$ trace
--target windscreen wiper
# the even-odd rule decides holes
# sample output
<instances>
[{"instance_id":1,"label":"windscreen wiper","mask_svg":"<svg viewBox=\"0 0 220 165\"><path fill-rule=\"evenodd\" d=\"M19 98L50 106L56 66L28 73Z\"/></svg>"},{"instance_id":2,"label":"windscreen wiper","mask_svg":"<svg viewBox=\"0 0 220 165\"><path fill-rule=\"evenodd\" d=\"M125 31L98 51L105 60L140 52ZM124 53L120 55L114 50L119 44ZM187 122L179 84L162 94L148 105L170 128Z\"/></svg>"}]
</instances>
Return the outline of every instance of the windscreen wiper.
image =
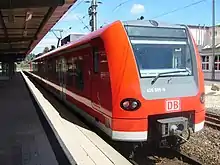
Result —
<instances>
[{"instance_id":1,"label":"windscreen wiper","mask_svg":"<svg viewBox=\"0 0 220 165\"><path fill-rule=\"evenodd\" d=\"M183 71L184 70L179 71L181 70L177 71L171 71L158 73L157 77L156 75L155 78L151 81L151 85L153 85L160 76L164 74L178 73L182 72L188 72L190 76L191 72L188 68L184 68L186 69Z\"/></svg>"}]
</instances>

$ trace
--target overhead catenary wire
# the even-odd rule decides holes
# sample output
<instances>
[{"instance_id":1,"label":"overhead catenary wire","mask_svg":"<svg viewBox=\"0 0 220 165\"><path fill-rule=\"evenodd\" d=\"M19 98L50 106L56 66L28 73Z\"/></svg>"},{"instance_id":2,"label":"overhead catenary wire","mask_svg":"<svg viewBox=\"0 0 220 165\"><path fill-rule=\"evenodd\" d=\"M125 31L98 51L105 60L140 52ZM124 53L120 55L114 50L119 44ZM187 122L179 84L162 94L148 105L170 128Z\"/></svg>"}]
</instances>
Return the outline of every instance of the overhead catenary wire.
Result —
<instances>
[{"instance_id":1,"label":"overhead catenary wire","mask_svg":"<svg viewBox=\"0 0 220 165\"><path fill-rule=\"evenodd\" d=\"M128 2L132 0L127 0L125 1L124 1L120 3L112 9L112 12L115 12L117 9L118 8L122 6ZM103 24L100 23L100 21L97 21L101 24L100 28L101 27L102 27L110 22L111 21L105 20L103 23Z\"/></svg>"},{"instance_id":2,"label":"overhead catenary wire","mask_svg":"<svg viewBox=\"0 0 220 165\"><path fill-rule=\"evenodd\" d=\"M75 13L75 17L84 25L84 29L88 29L88 25L86 25L83 21L83 19L87 17L89 15L87 14L82 17L82 18L76 14ZM84 2L86 1L84 0L80 0L82 1L78 1L80 2L74 6L68 13L65 17L75 10L78 6ZM70 22L68 20L64 21L66 20L62 20L62 22Z\"/></svg>"},{"instance_id":3,"label":"overhead catenary wire","mask_svg":"<svg viewBox=\"0 0 220 165\"><path fill-rule=\"evenodd\" d=\"M116 9L130 1L132 0L127 0L125 1L124 1L117 5L112 11L114 12Z\"/></svg>"},{"instance_id":4,"label":"overhead catenary wire","mask_svg":"<svg viewBox=\"0 0 220 165\"><path fill-rule=\"evenodd\" d=\"M84 26L84 28L88 29L90 31L89 27L87 26L79 16L76 16Z\"/></svg>"},{"instance_id":5,"label":"overhead catenary wire","mask_svg":"<svg viewBox=\"0 0 220 165\"><path fill-rule=\"evenodd\" d=\"M67 20L65 20L65 17L66 17L73 11L81 4L83 3L81 2L85 2L85 0L81 0L79 3L74 6L75 7L71 9L66 16L62 18L62 22L61 20L62 24L64 22L70 22ZM75 17L85 26L84 29L88 29L88 25L87 25L83 22L83 18L84 20L88 15L89 14L85 14L82 18L76 14L75 13ZM69 29L68 27L68 30L72 28L71 26Z\"/></svg>"},{"instance_id":6,"label":"overhead catenary wire","mask_svg":"<svg viewBox=\"0 0 220 165\"><path fill-rule=\"evenodd\" d=\"M89 15L88 14L84 15L81 19L78 15L74 15L78 18L78 21L79 19L81 23L85 26L84 29L88 29L88 25L85 24L82 19L83 19ZM78 1L80 2L74 6L70 11L68 14L69 14L74 10L81 4L83 4L81 3L86 1L84 0L80 0L82 1ZM117 5L113 10L114 11L119 7L125 4L130 1L132 0L127 0L125 1L124 1ZM107 24L105 20L104 24ZM64 22L68 22L66 21L61 21Z\"/></svg>"},{"instance_id":7,"label":"overhead catenary wire","mask_svg":"<svg viewBox=\"0 0 220 165\"><path fill-rule=\"evenodd\" d=\"M74 5L72 9L69 10L69 12L67 12L67 14L63 16L61 20L59 20L59 24L61 22L67 22L62 20L66 18L65 17L75 10L78 6L84 2L84 0L82 0L78 2L77 0L78 3ZM57 30L53 29L51 29L50 32L52 32L58 40L57 46L57 48L61 39L62 39L62 35L60 30L58 30L60 32L60 35L61 37L58 37L54 31L54 30L57 31ZM81 22L82 23L87 27L89 26L85 25L81 18L78 18L80 17L76 15L76 16ZM85 18L88 14L84 16L82 17ZM62 31L63 33L63 30Z\"/></svg>"},{"instance_id":8,"label":"overhead catenary wire","mask_svg":"<svg viewBox=\"0 0 220 165\"><path fill-rule=\"evenodd\" d=\"M75 5L73 5L73 8L68 11L61 19L61 20L58 21L60 22L70 22L68 21L63 21L65 18L66 17L72 12L81 4L85 1L84 0L80 0L82 1L78 1L80 2Z\"/></svg>"},{"instance_id":9,"label":"overhead catenary wire","mask_svg":"<svg viewBox=\"0 0 220 165\"><path fill-rule=\"evenodd\" d=\"M152 18L150 19L153 19L161 17L172 13L176 12L180 10L186 9L187 8L201 3L205 1L208 1L206 0L200 0L195 2L194 2L182 7L175 9L171 11L167 12L164 13L159 15Z\"/></svg>"}]
</instances>

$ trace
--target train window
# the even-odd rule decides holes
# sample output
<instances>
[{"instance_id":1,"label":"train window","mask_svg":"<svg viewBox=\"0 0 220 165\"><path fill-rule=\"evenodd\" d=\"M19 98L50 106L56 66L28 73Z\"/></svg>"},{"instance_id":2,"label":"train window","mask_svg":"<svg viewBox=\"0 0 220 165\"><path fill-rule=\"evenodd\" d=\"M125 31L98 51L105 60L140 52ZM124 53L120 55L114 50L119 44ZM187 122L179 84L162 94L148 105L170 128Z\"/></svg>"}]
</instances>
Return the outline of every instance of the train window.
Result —
<instances>
[{"instance_id":1,"label":"train window","mask_svg":"<svg viewBox=\"0 0 220 165\"><path fill-rule=\"evenodd\" d=\"M32 63L33 69L34 72L38 72L38 62L34 62Z\"/></svg>"},{"instance_id":2,"label":"train window","mask_svg":"<svg viewBox=\"0 0 220 165\"><path fill-rule=\"evenodd\" d=\"M99 57L98 48L93 48L93 69L94 73L98 73L99 71Z\"/></svg>"},{"instance_id":3,"label":"train window","mask_svg":"<svg viewBox=\"0 0 220 165\"><path fill-rule=\"evenodd\" d=\"M127 25L129 26L125 26L126 31L129 37L142 37L140 38L147 37L154 37L165 38L169 37L170 38L171 36L175 38L187 38L186 34L185 29L179 28L165 28L151 27L139 26L135 26Z\"/></svg>"},{"instance_id":4,"label":"train window","mask_svg":"<svg viewBox=\"0 0 220 165\"><path fill-rule=\"evenodd\" d=\"M48 62L48 71L51 72L52 70L52 66L51 62Z\"/></svg>"},{"instance_id":5,"label":"train window","mask_svg":"<svg viewBox=\"0 0 220 165\"><path fill-rule=\"evenodd\" d=\"M73 63L73 57L67 60L67 85L71 86L73 83L74 70Z\"/></svg>"},{"instance_id":6,"label":"train window","mask_svg":"<svg viewBox=\"0 0 220 165\"><path fill-rule=\"evenodd\" d=\"M131 40L132 45L135 57L136 57L137 64L142 78L151 76L158 73L155 72L156 71L163 70L180 70L186 68L190 70L190 74L189 75L192 75L192 59L189 47L186 41L183 41L178 39L175 41L151 40ZM182 73L178 74L182 77ZM156 70L154 72L152 72L152 70ZM183 73L183 74L187 74L188 75L188 73Z\"/></svg>"},{"instance_id":7,"label":"train window","mask_svg":"<svg viewBox=\"0 0 220 165\"><path fill-rule=\"evenodd\" d=\"M59 60L56 60L56 72L59 72L60 71L59 64Z\"/></svg>"},{"instance_id":8,"label":"train window","mask_svg":"<svg viewBox=\"0 0 220 165\"><path fill-rule=\"evenodd\" d=\"M75 85L76 89L80 90L82 91L84 87L83 71L83 60L76 59L78 60L75 61L76 66L75 73Z\"/></svg>"}]
</instances>

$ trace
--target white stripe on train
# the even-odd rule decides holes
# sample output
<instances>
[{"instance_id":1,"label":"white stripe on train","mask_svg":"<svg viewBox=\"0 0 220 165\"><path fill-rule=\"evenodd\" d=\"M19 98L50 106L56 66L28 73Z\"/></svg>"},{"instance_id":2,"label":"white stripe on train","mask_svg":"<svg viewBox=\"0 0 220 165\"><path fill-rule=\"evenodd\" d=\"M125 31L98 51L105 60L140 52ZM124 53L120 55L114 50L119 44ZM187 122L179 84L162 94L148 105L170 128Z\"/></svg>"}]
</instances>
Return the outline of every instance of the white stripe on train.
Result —
<instances>
[{"instance_id":1,"label":"white stripe on train","mask_svg":"<svg viewBox=\"0 0 220 165\"><path fill-rule=\"evenodd\" d=\"M66 92L64 93L71 97L78 101L78 102L82 103L87 106L93 109L93 110L102 114L109 117L112 117L112 112L111 112L104 108L100 106L99 106L101 111L100 111L96 109L92 106L92 102L88 99L79 95L76 94L65 88L61 89L63 88L61 87L60 86L45 79L34 74L29 72L29 74L30 74L46 83L47 84L53 87L61 92Z\"/></svg>"},{"instance_id":2,"label":"white stripe on train","mask_svg":"<svg viewBox=\"0 0 220 165\"><path fill-rule=\"evenodd\" d=\"M109 128L108 128L102 123L96 121L95 118L90 115L84 111L76 109L71 103L66 100L64 100L66 104L67 104L79 113L84 117L90 122L92 123L102 130L111 137L112 137L113 140L126 141L145 141L147 140L148 132L146 131L133 132L117 131L113 131ZM86 105L84 101L84 103L87 107L88 106L97 112L102 114L106 116L105 117L109 119L109 122L111 126L111 118L108 117L111 116L112 118L112 113L106 110L104 111L106 111L111 114L108 116L95 109L90 105L91 101L88 102L88 99L85 98L73 93L72 92L68 90L67 94L75 99L76 98L78 98L80 103L82 100L86 101ZM28 72L28 73L37 78L52 86L60 91L62 91L62 88L59 86L55 84L36 75L30 72ZM201 122L196 124L194 124L194 132L197 132L203 129L204 125L204 121ZM80 97L81 99L79 99ZM102 109L104 110L104 108Z\"/></svg>"},{"instance_id":3,"label":"white stripe on train","mask_svg":"<svg viewBox=\"0 0 220 165\"><path fill-rule=\"evenodd\" d=\"M126 140L127 141L141 141L145 140L146 142L148 133L147 131L132 132L118 131L113 131L109 128L108 128L102 123L96 121L95 118L90 115L84 111L79 110L74 107L73 104L72 104L66 100L64 100L66 104L67 104L79 113L89 121L93 123L107 134L112 137L113 140L117 140L122 141ZM84 103L87 107L88 106L97 112L103 115L105 115L106 118L110 119L109 122L110 126L111 124L111 118L108 117L113 115L112 114L112 113L108 111L109 116L108 116L93 108L89 103L91 103L91 101L87 101L89 100L76 94L68 90L67 91L69 92L66 92L67 94L80 102ZM38 76L30 72L27 72L31 75L35 77L53 87L60 91L62 91L62 88L59 86L53 83ZM105 114L106 112L108 110L105 110ZM86 102L82 102L82 100L84 101ZM104 111L104 108L103 109Z\"/></svg>"}]
</instances>

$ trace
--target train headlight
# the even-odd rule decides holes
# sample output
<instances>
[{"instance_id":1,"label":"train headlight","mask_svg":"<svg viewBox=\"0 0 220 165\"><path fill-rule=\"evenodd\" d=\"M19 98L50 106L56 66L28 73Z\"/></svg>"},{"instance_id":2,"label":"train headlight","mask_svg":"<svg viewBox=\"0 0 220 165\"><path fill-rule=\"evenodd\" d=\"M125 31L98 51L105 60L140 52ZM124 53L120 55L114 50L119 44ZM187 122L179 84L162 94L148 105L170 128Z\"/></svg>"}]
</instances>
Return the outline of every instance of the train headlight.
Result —
<instances>
[{"instance_id":1,"label":"train headlight","mask_svg":"<svg viewBox=\"0 0 220 165\"><path fill-rule=\"evenodd\" d=\"M200 97L200 102L203 104L205 101L205 93L202 93Z\"/></svg>"},{"instance_id":2,"label":"train headlight","mask_svg":"<svg viewBox=\"0 0 220 165\"><path fill-rule=\"evenodd\" d=\"M132 111L139 109L141 105L140 101L132 98L129 98L122 100L120 104L121 108L125 110Z\"/></svg>"},{"instance_id":3,"label":"train headlight","mask_svg":"<svg viewBox=\"0 0 220 165\"><path fill-rule=\"evenodd\" d=\"M133 101L131 106L134 110L138 105L138 104L135 100L134 103Z\"/></svg>"},{"instance_id":4,"label":"train headlight","mask_svg":"<svg viewBox=\"0 0 220 165\"><path fill-rule=\"evenodd\" d=\"M127 109L127 107L128 109L130 105L129 101L124 101L122 104L123 108Z\"/></svg>"}]
</instances>

